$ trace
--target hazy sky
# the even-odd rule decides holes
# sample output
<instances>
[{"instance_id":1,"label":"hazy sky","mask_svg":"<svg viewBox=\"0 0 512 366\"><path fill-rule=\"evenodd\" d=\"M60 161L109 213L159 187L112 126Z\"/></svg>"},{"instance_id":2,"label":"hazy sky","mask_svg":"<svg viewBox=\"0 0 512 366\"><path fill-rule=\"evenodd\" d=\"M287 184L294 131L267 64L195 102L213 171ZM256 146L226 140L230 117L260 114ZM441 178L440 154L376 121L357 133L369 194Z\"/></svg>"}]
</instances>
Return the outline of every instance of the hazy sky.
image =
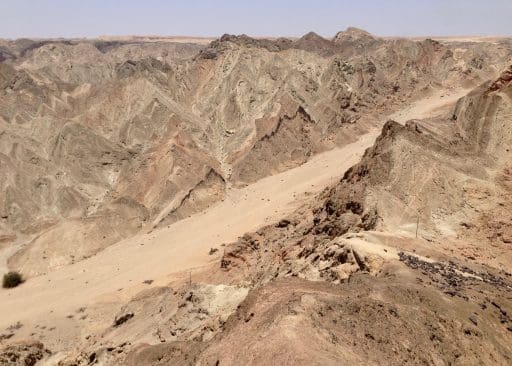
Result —
<instances>
[{"instance_id":1,"label":"hazy sky","mask_svg":"<svg viewBox=\"0 0 512 366\"><path fill-rule=\"evenodd\" d=\"M512 35L512 0L295 0L187 0L183 1L163 0L80 0L0 0L0 38L39 37L92 37L101 35L176 35L218 36L224 33L258 35L274 35L297 36L312 30L325 36L332 36L338 31L350 26L360 27L378 35Z\"/></svg>"}]
</instances>

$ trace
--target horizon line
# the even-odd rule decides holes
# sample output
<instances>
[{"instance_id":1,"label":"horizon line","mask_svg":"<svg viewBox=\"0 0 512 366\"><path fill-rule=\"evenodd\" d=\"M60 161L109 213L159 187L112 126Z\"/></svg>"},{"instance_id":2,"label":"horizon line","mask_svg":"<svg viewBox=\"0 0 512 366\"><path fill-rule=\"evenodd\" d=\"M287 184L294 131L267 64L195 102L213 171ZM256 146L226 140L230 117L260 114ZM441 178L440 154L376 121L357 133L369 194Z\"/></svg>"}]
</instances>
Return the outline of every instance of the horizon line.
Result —
<instances>
[{"instance_id":1,"label":"horizon line","mask_svg":"<svg viewBox=\"0 0 512 366\"><path fill-rule=\"evenodd\" d=\"M119 38L174 38L214 40L218 39L226 34L238 36L245 35L252 38L269 39L285 38L298 39L308 33L313 32L328 40L334 38L339 33L344 31L338 32L331 36L325 36L314 31L310 31L300 35L282 35L260 34L257 35L245 33L223 33L219 35L188 35L178 34L174 35L156 34L105 34L94 36L22 36L15 38L9 38L0 36L0 40L9 41L14 41L26 39L33 40L99 40L103 38L110 38L114 39ZM380 35L368 32L373 36L384 39L401 38L411 39L420 38L478 38L482 39L489 38L512 38L512 34L434 34L412 35Z\"/></svg>"}]
</instances>

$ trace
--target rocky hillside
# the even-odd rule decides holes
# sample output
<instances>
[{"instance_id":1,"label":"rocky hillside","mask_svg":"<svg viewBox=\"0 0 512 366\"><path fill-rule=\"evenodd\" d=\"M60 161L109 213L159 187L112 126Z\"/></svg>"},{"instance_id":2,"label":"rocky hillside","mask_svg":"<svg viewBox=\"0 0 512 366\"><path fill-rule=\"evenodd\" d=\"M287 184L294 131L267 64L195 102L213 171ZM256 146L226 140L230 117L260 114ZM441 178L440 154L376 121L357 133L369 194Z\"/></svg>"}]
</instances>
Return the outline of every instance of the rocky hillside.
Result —
<instances>
[{"instance_id":1,"label":"rocky hillside","mask_svg":"<svg viewBox=\"0 0 512 366\"><path fill-rule=\"evenodd\" d=\"M319 251L334 254L340 251L347 262L357 265L356 270L367 267L359 257L348 249L330 248L331 242L358 232L385 232L415 237L433 245L429 250L446 257L453 255L455 246L461 251L460 255L467 260L509 272L512 262L507 254L510 248L509 216L511 191L509 181L511 152L508 147L511 143L510 118L512 114L512 98L511 67L497 79L483 84L458 101L452 113L444 119L411 120L404 126L390 120L385 124L373 147L367 150L361 161L346 172L337 185L326 190L318 198L322 205L301 208L297 214L282 220L276 225L263 228L242 238L224 258L224 267L243 270L252 253L256 251L258 264L263 257L276 255L283 260L267 260L274 270L270 273L266 269L263 282L276 276L296 275L311 279L324 277L340 281L339 275L334 276L329 266L315 269L310 267L318 258ZM270 251L257 243L278 243L279 252ZM314 261L308 264L308 257Z\"/></svg>"},{"instance_id":2,"label":"rocky hillside","mask_svg":"<svg viewBox=\"0 0 512 366\"><path fill-rule=\"evenodd\" d=\"M316 153L352 142L368 129L379 125L383 115L420 96L440 88L472 85L492 76L511 54L509 45L498 46L489 43L443 44L435 41L385 40L350 27L330 41L310 32L298 40L266 40L226 35L206 46L160 42L132 41L2 41L0 71L0 185L4 193L0 198L0 234L4 241L21 245L20 250L9 263L14 268L37 259L39 268L23 268L29 276L85 258L118 241L141 231L168 225L225 198L231 189L301 164Z\"/></svg>"},{"instance_id":3,"label":"rocky hillside","mask_svg":"<svg viewBox=\"0 0 512 366\"><path fill-rule=\"evenodd\" d=\"M43 298L45 287L70 283L92 300L75 308L56 297L41 312L33 311L0 332L0 360L13 364L120 365L352 364L509 365L512 359L511 165L512 67L510 42L439 42L431 40L383 39L351 27L329 41L311 32L299 39L262 39L226 35L208 45L136 40L103 40L1 41L0 50L0 253L9 268L21 270L28 282L3 294L5 301ZM300 199L288 215L244 235L234 242L211 248L205 266L182 274L185 265L170 269L160 278L144 278L136 271L117 272L112 257L99 268L79 267L90 277L79 277L74 262L118 248L116 260L147 258L144 269L161 264L141 249L152 246L169 249L158 233L166 230L166 240L173 237L172 224L222 200L241 199L238 188L300 165L319 152L347 145L375 128L382 132L360 161L320 194ZM477 85L448 112L431 118L410 120L403 125L385 118L390 113L432 93ZM152 235L135 236L136 241L104 249L142 231ZM46 271L56 276L49 286ZM182 254L169 245L171 256Z\"/></svg>"},{"instance_id":4,"label":"rocky hillside","mask_svg":"<svg viewBox=\"0 0 512 366\"><path fill-rule=\"evenodd\" d=\"M338 183L323 192L316 200L277 222L245 235L236 242L226 246L220 261L205 271L204 282L224 284L185 286L174 292L164 288L140 294L122 308L119 315L132 314L122 333L115 329L107 330L76 354L62 361L62 365L86 364L91 357L106 364L185 365L283 364L441 364L509 364L512 357L512 296L512 268L509 226L511 208L509 174L510 117L512 113L512 68L508 68L501 76L480 86L459 101L450 114L443 118L410 121L404 126L392 121L386 123L373 147L367 150L361 161L345 173ZM152 331L161 343L146 339L151 345L144 343L134 330L146 329L141 335Z\"/></svg>"}]
</instances>

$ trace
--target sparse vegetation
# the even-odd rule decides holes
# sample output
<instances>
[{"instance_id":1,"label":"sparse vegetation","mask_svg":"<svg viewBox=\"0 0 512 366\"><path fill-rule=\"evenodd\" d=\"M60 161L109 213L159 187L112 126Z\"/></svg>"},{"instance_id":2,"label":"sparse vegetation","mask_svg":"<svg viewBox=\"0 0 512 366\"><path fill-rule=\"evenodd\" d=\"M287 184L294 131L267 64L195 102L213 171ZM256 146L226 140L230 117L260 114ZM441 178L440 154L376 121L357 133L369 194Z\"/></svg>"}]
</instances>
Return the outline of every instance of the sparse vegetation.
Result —
<instances>
[{"instance_id":1,"label":"sparse vegetation","mask_svg":"<svg viewBox=\"0 0 512 366\"><path fill-rule=\"evenodd\" d=\"M23 326L23 324L21 322L17 321L16 323L11 325L6 328L8 331L13 332L22 328Z\"/></svg>"},{"instance_id":2,"label":"sparse vegetation","mask_svg":"<svg viewBox=\"0 0 512 366\"><path fill-rule=\"evenodd\" d=\"M22 275L18 272L14 271L12 271L5 274L4 275L2 284L3 288L13 288L19 285L24 282Z\"/></svg>"},{"instance_id":3,"label":"sparse vegetation","mask_svg":"<svg viewBox=\"0 0 512 366\"><path fill-rule=\"evenodd\" d=\"M134 317L134 313L127 313L118 317L116 316L114 321L114 325L112 326L116 327L124 323L130 319Z\"/></svg>"},{"instance_id":4,"label":"sparse vegetation","mask_svg":"<svg viewBox=\"0 0 512 366\"><path fill-rule=\"evenodd\" d=\"M217 248L210 248L209 255L211 255L215 254L218 250Z\"/></svg>"}]
</instances>

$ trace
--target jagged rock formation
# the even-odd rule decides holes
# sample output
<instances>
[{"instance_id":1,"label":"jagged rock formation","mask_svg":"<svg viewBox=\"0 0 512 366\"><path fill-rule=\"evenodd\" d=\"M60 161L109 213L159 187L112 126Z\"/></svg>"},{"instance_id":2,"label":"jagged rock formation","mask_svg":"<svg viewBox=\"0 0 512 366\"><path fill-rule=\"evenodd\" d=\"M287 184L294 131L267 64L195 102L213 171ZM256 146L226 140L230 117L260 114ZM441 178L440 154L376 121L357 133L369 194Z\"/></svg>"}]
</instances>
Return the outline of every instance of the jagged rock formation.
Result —
<instances>
[{"instance_id":1,"label":"jagged rock formation","mask_svg":"<svg viewBox=\"0 0 512 366\"><path fill-rule=\"evenodd\" d=\"M39 342L19 342L14 344L8 345L0 348L0 361L2 365L17 366L32 366L45 357L52 353L49 350L45 349L43 344Z\"/></svg>"},{"instance_id":2,"label":"jagged rock formation","mask_svg":"<svg viewBox=\"0 0 512 366\"><path fill-rule=\"evenodd\" d=\"M510 53L510 49L494 50L485 62L478 62L490 46L471 44L456 50L434 41L384 40L351 28L328 41L311 32L296 41L286 39L268 40L226 35L195 54L200 46L175 43L103 41L2 41L0 129L2 175L0 181L4 194L0 199L0 227L4 236L18 235L20 242L31 240L9 264L34 274L89 256L105 247L141 230L168 224L192 214L225 197L226 188L253 182L263 177L302 164L313 154L350 142L374 124L382 111L390 110L422 92L446 83L471 83L486 77ZM59 248L51 265L46 252L52 248Z\"/></svg>"},{"instance_id":3,"label":"jagged rock formation","mask_svg":"<svg viewBox=\"0 0 512 366\"><path fill-rule=\"evenodd\" d=\"M319 198L320 205L302 208L292 216L248 234L229 246L223 256L218 271L233 280L243 278L255 287L216 337L209 342L168 345L167 348L148 346L127 355L147 361L157 353L162 357L174 357L172 361L193 364L281 363L308 364L348 363L353 364L444 364L509 363L512 358L512 321L508 314L512 305L511 261L507 259L511 240L505 224L510 221L510 186L508 177L510 161L511 72L509 67L496 81L483 84L458 102L451 116L443 120L411 121L404 126L392 121L387 122L373 147L367 150L360 163L351 168L333 188L325 190ZM420 240L399 235L418 214L421 222ZM353 234L361 231L386 232L380 240L368 242L368 234ZM440 262L413 254L416 250L440 258ZM186 350L194 357L188 359L168 347ZM408 244L411 255L396 249Z\"/></svg>"},{"instance_id":4,"label":"jagged rock formation","mask_svg":"<svg viewBox=\"0 0 512 366\"><path fill-rule=\"evenodd\" d=\"M183 282L170 286L154 286L150 277L138 286L152 286L141 293L136 285L112 304L96 304L67 315L75 327L67 342L75 347L51 356L41 343L3 346L0 356L31 362L44 358L63 365L112 364L237 364L241 363L346 364L509 364L512 358L511 279L511 159L512 68L461 98L449 116L410 121L403 126L391 120L381 126L381 117L420 96L447 86L468 86L487 79L509 60L512 50L509 43L442 43L432 40L382 39L351 27L330 41L310 33L299 39L266 40L226 35L206 46L114 41L20 41L0 43L0 206L0 248L26 242L7 262L10 267L21 270L29 278L86 258L138 232L167 226L226 198L234 188L304 163L312 155L351 142L371 128L383 128L375 143L339 181L289 215L210 253L222 253L198 277L209 284ZM0 342L8 342L23 325L19 322L0 335ZM83 340L82 327L90 333Z\"/></svg>"},{"instance_id":5,"label":"jagged rock formation","mask_svg":"<svg viewBox=\"0 0 512 366\"><path fill-rule=\"evenodd\" d=\"M510 74L510 68L495 81L483 84L458 102L451 116L443 120L412 120L404 126L390 120L385 124L373 147L367 150L361 161L346 172L338 184L326 190L318 197L322 204L311 209L304 208L288 219L285 228L269 226L243 238L226 255L226 267L243 268L255 252L258 261L267 256L272 257L277 253L280 260L263 261L274 269L265 269L266 279L281 274L300 274L294 270L296 258L307 257L318 259L317 266L327 265L323 260L327 251L336 251L337 239L347 233L376 230L398 233L414 233L417 222L421 223L420 236L431 242L453 240L464 237L466 256L477 256L505 271L509 262L503 259L496 263L494 255L481 250L481 240L490 241L498 253L506 253L511 235L505 223L511 220L509 213L511 188L509 183L511 135L509 121L512 112ZM271 252L263 252L260 244L266 242L278 243ZM366 266L359 263L360 269Z\"/></svg>"}]
</instances>

